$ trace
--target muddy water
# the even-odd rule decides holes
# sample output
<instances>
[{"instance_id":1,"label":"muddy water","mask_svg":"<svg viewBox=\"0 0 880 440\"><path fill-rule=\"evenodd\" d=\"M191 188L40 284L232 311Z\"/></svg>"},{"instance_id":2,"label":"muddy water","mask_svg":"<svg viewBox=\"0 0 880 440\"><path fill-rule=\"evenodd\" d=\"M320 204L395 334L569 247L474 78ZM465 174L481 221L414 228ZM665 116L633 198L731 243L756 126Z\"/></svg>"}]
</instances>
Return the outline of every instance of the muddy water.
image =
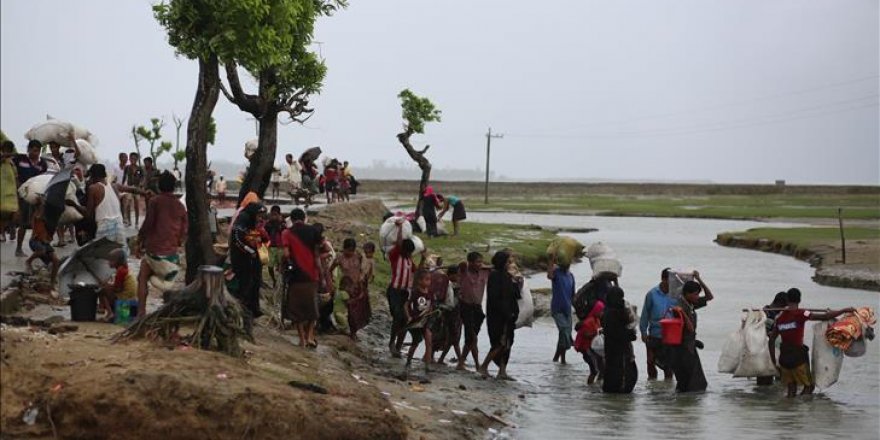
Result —
<instances>
[{"instance_id":1,"label":"muddy water","mask_svg":"<svg viewBox=\"0 0 880 440\"><path fill-rule=\"evenodd\" d=\"M698 335L707 348L699 353L710 385L705 394L675 395L673 382L646 381L644 345L635 344L640 379L633 395L603 395L598 388L584 385L588 369L577 353L569 352L569 365L552 364L557 329L549 319L539 320L533 328L518 330L509 370L526 396L511 417L519 427L501 435L524 439L587 438L604 435L622 438L828 438L835 434L855 439L877 439L880 433L880 339L872 342L865 357L845 359L839 383L810 398L784 399L781 387L757 387L752 380L735 378L716 372L716 364L725 336L737 328L742 307L766 305L776 292L795 286L802 290L804 307L880 306L880 296L875 292L819 286L811 281L812 269L806 264L786 256L718 246L711 241L718 232L768 225L754 222L675 219L583 217L477 213L470 220L596 228L600 231L589 234L569 234L587 244L601 240L614 249L625 267L621 283L629 300L641 306L645 294L658 280L662 267L698 268L717 298L700 312ZM579 286L591 275L588 262L572 267ZM535 276L529 283L534 287L548 287L545 277ZM812 333L808 326L806 341L811 345Z\"/></svg>"}]
</instances>

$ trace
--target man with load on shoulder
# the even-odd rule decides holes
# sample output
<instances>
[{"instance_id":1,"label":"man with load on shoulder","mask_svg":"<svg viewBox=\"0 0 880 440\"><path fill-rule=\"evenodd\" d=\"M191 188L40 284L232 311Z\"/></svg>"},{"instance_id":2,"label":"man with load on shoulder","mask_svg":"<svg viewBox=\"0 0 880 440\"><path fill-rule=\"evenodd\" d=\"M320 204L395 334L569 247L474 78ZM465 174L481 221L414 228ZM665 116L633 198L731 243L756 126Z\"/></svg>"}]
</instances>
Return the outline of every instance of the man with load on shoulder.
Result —
<instances>
[{"instance_id":1,"label":"man with load on shoulder","mask_svg":"<svg viewBox=\"0 0 880 440\"><path fill-rule=\"evenodd\" d=\"M796 397L798 384L803 387L801 394L812 394L815 387L809 365L808 347L803 343L805 323L810 320L820 321L833 319L842 314L854 312L853 307L834 311L830 310L824 313L812 313L808 310L800 309L801 292L795 287L786 292L787 307L777 317L770 335L769 342L770 357L779 370L782 382L787 388L787 397ZM777 361L775 342L777 337L781 337L780 353Z\"/></svg>"}]
</instances>

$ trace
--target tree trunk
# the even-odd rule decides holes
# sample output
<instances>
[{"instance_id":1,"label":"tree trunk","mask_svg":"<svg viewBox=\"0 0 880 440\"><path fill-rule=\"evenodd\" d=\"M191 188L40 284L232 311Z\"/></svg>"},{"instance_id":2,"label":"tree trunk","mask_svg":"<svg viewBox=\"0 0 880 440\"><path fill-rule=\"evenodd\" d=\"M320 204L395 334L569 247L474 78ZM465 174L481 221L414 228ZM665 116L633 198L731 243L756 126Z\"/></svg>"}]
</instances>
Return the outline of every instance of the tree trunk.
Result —
<instances>
[{"instance_id":1,"label":"tree trunk","mask_svg":"<svg viewBox=\"0 0 880 440\"><path fill-rule=\"evenodd\" d=\"M277 147L277 118L278 112L271 109L258 119L259 125L258 148L252 157L245 177L241 187L238 200L240 202L249 191L253 191L262 199L270 183L271 175L273 171Z\"/></svg>"},{"instance_id":2,"label":"tree trunk","mask_svg":"<svg viewBox=\"0 0 880 440\"><path fill-rule=\"evenodd\" d=\"M207 178L207 151L208 129L213 111L218 100L220 79L219 74L219 64L215 55L207 59L200 59L198 85L187 127L185 187L189 226L185 248L186 252L186 284L191 283L195 278L201 265L217 263L218 256L214 253L208 220L208 196L205 183Z\"/></svg>"},{"instance_id":3,"label":"tree trunk","mask_svg":"<svg viewBox=\"0 0 880 440\"><path fill-rule=\"evenodd\" d=\"M419 187L419 192L416 201L416 217L421 216L421 198L429 183L432 165L424 155L431 145L426 145L426 147L420 151L417 150L411 145L410 138L413 133L409 131L397 134L399 141L403 146L409 155L417 164L421 170L421 177Z\"/></svg>"},{"instance_id":4,"label":"tree trunk","mask_svg":"<svg viewBox=\"0 0 880 440\"><path fill-rule=\"evenodd\" d=\"M259 80L259 95L258 104L261 108L261 114L253 114L259 122L258 148L252 157L240 190L239 197L239 203L249 191L253 191L262 199L270 183L271 175L273 170L277 147L278 108L276 107L274 97L271 93L277 78L272 70L261 73Z\"/></svg>"}]
</instances>

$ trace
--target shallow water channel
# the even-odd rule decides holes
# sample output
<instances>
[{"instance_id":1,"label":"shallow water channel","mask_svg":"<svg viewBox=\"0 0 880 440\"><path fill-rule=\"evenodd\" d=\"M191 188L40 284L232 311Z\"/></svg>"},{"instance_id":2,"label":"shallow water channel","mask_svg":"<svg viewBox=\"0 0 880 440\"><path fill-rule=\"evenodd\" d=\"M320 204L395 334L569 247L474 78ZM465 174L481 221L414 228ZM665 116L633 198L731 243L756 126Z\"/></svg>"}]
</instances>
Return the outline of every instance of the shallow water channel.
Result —
<instances>
[{"instance_id":1,"label":"shallow water channel","mask_svg":"<svg viewBox=\"0 0 880 440\"><path fill-rule=\"evenodd\" d=\"M641 307L646 292L658 282L662 267L697 268L717 298L699 312L698 337L707 347L699 353L710 385L704 394L676 395L673 382L646 381L644 344L635 343L640 382L632 395L603 395L599 387L585 385L588 368L577 352L568 352L569 365L552 364L557 329L549 318L539 319L532 328L517 330L509 370L526 396L510 417L517 426L500 436L524 439L590 438L603 435L619 438L829 438L835 434L854 439L875 439L880 437L880 339L872 341L864 358L845 358L839 383L811 397L785 398L781 386L757 387L753 381L715 372L724 338L738 327L743 307L757 307L769 303L776 292L795 286L803 290L803 307L815 308L857 306L872 306L880 310L880 296L875 292L821 286L810 281L813 271L807 264L787 256L718 246L712 241L718 232L768 225L754 222L689 219L591 217L495 213L468 213L471 221L568 227L593 227L600 231L587 234L569 234L587 245L600 240L613 248L624 265L621 283L628 300ZM572 267L579 286L591 275L588 261ZM541 273L529 281L531 287L550 287ZM811 346L812 332L809 323L805 340ZM483 356L487 347L480 347Z\"/></svg>"}]
</instances>

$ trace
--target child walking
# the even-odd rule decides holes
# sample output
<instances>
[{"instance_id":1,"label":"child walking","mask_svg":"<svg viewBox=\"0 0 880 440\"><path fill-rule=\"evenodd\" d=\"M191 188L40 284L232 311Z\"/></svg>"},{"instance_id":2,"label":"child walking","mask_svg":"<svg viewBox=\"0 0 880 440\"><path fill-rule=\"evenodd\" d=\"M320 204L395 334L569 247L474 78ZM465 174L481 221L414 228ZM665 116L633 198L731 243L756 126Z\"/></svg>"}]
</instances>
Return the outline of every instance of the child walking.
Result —
<instances>
[{"instance_id":1,"label":"child walking","mask_svg":"<svg viewBox=\"0 0 880 440\"><path fill-rule=\"evenodd\" d=\"M588 364L590 371L587 381L587 385L592 385L597 379L602 380L602 374L601 373L604 369L604 357L592 349L592 343L601 330L601 318L604 307L603 301L597 301L591 311L577 327L577 333L574 344L575 350L582 354L584 361Z\"/></svg>"},{"instance_id":2,"label":"child walking","mask_svg":"<svg viewBox=\"0 0 880 440\"><path fill-rule=\"evenodd\" d=\"M407 325L412 341L407 356L406 369L410 369L412 357L423 339L425 343L423 362L427 373L433 358L432 336L431 329L434 317L434 299L430 288L431 284L431 276L429 271L419 269L414 275L413 288L404 306Z\"/></svg>"}]
</instances>

